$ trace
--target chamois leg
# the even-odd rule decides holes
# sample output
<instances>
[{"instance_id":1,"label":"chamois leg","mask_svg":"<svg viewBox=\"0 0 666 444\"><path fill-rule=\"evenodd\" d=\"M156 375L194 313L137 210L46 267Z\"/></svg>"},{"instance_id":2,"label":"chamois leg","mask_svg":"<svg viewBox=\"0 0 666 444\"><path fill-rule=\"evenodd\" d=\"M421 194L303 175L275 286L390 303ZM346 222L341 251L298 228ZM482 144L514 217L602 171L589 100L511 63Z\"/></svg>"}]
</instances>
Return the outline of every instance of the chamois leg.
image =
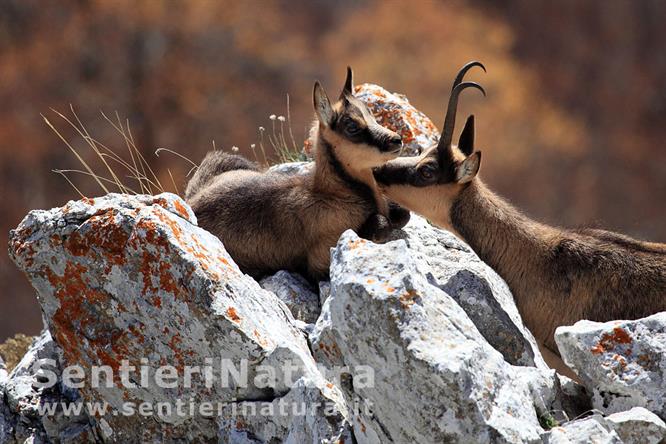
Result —
<instances>
[{"instance_id":1,"label":"chamois leg","mask_svg":"<svg viewBox=\"0 0 666 444\"><path fill-rule=\"evenodd\" d=\"M253 162L239 155L235 155L216 150L207 153L193 176L188 183L185 194L185 199L188 200L193 197L217 176L226 172L234 170L249 170L258 171L259 167Z\"/></svg>"}]
</instances>

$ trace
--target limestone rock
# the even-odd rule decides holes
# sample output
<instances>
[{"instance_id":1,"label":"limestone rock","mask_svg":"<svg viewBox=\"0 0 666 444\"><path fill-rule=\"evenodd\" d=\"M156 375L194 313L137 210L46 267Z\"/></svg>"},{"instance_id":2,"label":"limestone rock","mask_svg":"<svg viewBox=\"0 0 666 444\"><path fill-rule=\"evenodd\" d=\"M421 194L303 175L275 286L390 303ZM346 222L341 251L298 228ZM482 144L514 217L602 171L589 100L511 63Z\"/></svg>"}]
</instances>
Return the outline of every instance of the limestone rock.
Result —
<instances>
[{"instance_id":1,"label":"limestone rock","mask_svg":"<svg viewBox=\"0 0 666 444\"><path fill-rule=\"evenodd\" d=\"M220 420L220 442L249 443L271 443L275 442L288 443L353 443L350 423L346 420L346 405L339 390L330 383L317 387L310 385L305 379L301 379L292 388L286 396L270 401L246 401L232 404L224 410Z\"/></svg>"},{"instance_id":2,"label":"limestone rock","mask_svg":"<svg viewBox=\"0 0 666 444\"><path fill-rule=\"evenodd\" d=\"M4 385L8 378L8 374L6 365L1 356L0 357L0 393L2 393L1 389L5 386Z\"/></svg>"},{"instance_id":3,"label":"limestone rock","mask_svg":"<svg viewBox=\"0 0 666 444\"><path fill-rule=\"evenodd\" d=\"M173 440L210 441L217 439L218 429L214 420L197 413L182 415L175 410L152 411L145 415L115 415L111 412L126 412L126 403L172 404L178 399L190 400L196 404L211 401L223 403L258 399L267 400L286 395L291 389L286 385L283 364L290 363L294 378L320 378L303 333L298 329L288 308L273 293L262 290L254 280L241 273L217 238L196 226L194 214L181 199L171 194L155 196L132 196L112 194L105 197L71 202L62 208L31 212L10 235L10 255L27 276L36 290L49 329L55 342L62 349L65 365L79 365L88 372L95 365L107 366L114 374L114 385L93 384L91 377L79 392L86 401L108 403L112 410L97 418L96 429L103 441L124 441L134 439L155 442L168 435ZM224 385L222 359L227 359L236 370L245 363L248 377L237 381L232 378ZM203 376L195 374L186 382L184 369L209 365L213 370L213 384L209 387ZM176 377L178 384L160 385L155 373L157 366L171 366L167 374ZM260 366L275 368L276 374L260 385L256 380ZM122 381L122 368L129 366L136 368L127 382ZM146 382L137 383L141 366L148 366Z\"/></svg>"},{"instance_id":4,"label":"limestone rock","mask_svg":"<svg viewBox=\"0 0 666 444\"><path fill-rule=\"evenodd\" d=\"M590 443L601 444L621 444L623 442L615 431L608 425L606 421L601 415L596 414L587 418L569 422L561 426L555 427L543 436L543 442L547 444L586 444Z\"/></svg>"},{"instance_id":5,"label":"limestone rock","mask_svg":"<svg viewBox=\"0 0 666 444\"><path fill-rule=\"evenodd\" d=\"M423 218L413 214L409 222L402 231L395 231L396 237L404 239L416 260L416 263L432 284L442 289L462 307L486 340L501 353L508 362L515 365L547 367L540 353L535 339L523 323L508 286L500 276L480 259L469 247L451 233L434 227Z\"/></svg>"},{"instance_id":6,"label":"limestone rock","mask_svg":"<svg viewBox=\"0 0 666 444\"><path fill-rule=\"evenodd\" d=\"M649 411L641 407L636 407L631 410L612 414L605 418L607 422L616 432L625 444L658 444L663 443L666 439L666 423L657 416Z\"/></svg>"},{"instance_id":7,"label":"limestone rock","mask_svg":"<svg viewBox=\"0 0 666 444\"><path fill-rule=\"evenodd\" d=\"M362 411L353 417L355 437L360 442L540 442L541 428L538 416L551 409L558 395L559 383L553 371L532 367L511 366L485 339L467 314L449 294L440 288L421 256L400 240L382 245L371 244L347 230L342 236L332 255L331 278L331 294L324 305L322 316L331 316L328 325L317 326L333 343L345 365L349 367L353 380L347 393L348 398L356 396L369 402L369 411ZM368 377L367 367L373 369L373 378Z\"/></svg>"},{"instance_id":8,"label":"limestone rock","mask_svg":"<svg viewBox=\"0 0 666 444\"><path fill-rule=\"evenodd\" d=\"M31 212L10 235L10 256L28 277L37 292L48 329L5 383L0 410L0 441L69 442L185 441L266 443L271 442L313 443L328 442L540 442L545 433L540 423L549 412L561 410L574 418L580 411L581 387L545 367L531 334L524 328L506 284L458 239L415 216L396 240L380 245L359 238L351 230L344 233L332 254L331 283L321 282L318 295L301 276L281 271L259 283L242 274L217 238L196 226L196 219L187 205L175 195L139 196L114 195L72 202L59 209ZM93 415L39 417L37 406L47 401L102 403L108 409ZM56 383L45 390L34 385L44 377L30 364L44 356L55 356ZM63 372L72 365L84 370L82 387L68 387ZM95 385L90 371L102 365L113 375ZM170 385L160 384L156 373L169 367ZM174 409L177 400L196 408L186 413ZM146 413L137 413L144 403L150 407ZM129 404L135 414L125 415Z\"/></svg>"},{"instance_id":9,"label":"limestone rock","mask_svg":"<svg viewBox=\"0 0 666 444\"><path fill-rule=\"evenodd\" d=\"M356 85L354 96L366 104L379 124L396 132L401 136L403 144L402 156L417 155L438 142L440 134L433 122L423 113L410 104L406 96L398 93L392 93L378 85L370 84Z\"/></svg>"},{"instance_id":10,"label":"limestone rock","mask_svg":"<svg viewBox=\"0 0 666 444\"><path fill-rule=\"evenodd\" d=\"M563 359L580 377L584 384L593 395L593 406L605 413L614 413L628 410L634 407L643 407L659 415L662 419L666 417L666 312L633 321L613 321L605 323L586 321L580 321L572 326L560 327L555 331L555 338Z\"/></svg>"},{"instance_id":11,"label":"limestone rock","mask_svg":"<svg viewBox=\"0 0 666 444\"><path fill-rule=\"evenodd\" d=\"M319 316L320 310L319 296L313 290L307 280L297 273L292 273L282 270L271 276L265 278L261 280L260 284L264 289L272 292L281 300L286 304L295 318L309 324L314 324Z\"/></svg>"},{"instance_id":12,"label":"limestone rock","mask_svg":"<svg viewBox=\"0 0 666 444\"><path fill-rule=\"evenodd\" d=\"M316 361L328 368L340 367L344 367L344 360L340 350L337 345L341 339L332 324L330 306L330 298L327 297L322 308L321 314L309 336L309 340L311 345L311 350Z\"/></svg>"},{"instance_id":13,"label":"limestone rock","mask_svg":"<svg viewBox=\"0 0 666 444\"><path fill-rule=\"evenodd\" d=\"M0 442L4 444L11 444L15 442L14 433L17 416L12 414L5 402L0 402ZM0 390L0 395L2 395L2 390Z\"/></svg>"},{"instance_id":14,"label":"limestone rock","mask_svg":"<svg viewBox=\"0 0 666 444\"><path fill-rule=\"evenodd\" d=\"M565 423L552 429L543 435L544 442L550 444L591 443L658 444L663 443L666 438L666 424L656 415L641 407L637 407L627 411L617 413L604 417L599 414L595 414L586 418Z\"/></svg>"},{"instance_id":15,"label":"limestone rock","mask_svg":"<svg viewBox=\"0 0 666 444\"><path fill-rule=\"evenodd\" d=\"M61 376L62 360L58 346L53 342L49 332L45 330L34 342L18 365L12 371L6 384L4 402L0 402L0 443L20 443L31 440L35 442L96 442L93 421L85 412L77 412L73 410L68 415L63 411L64 406L72 407L82 401L77 391L63 385ZM48 387L40 387L37 383L47 377L53 378L53 384ZM48 376L38 369L49 370Z\"/></svg>"},{"instance_id":16,"label":"limestone rock","mask_svg":"<svg viewBox=\"0 0 666 444\"><path fill-rule=\"evenodd\" d=\"M304 174L308 173L314 166L314 162L304 161L298 162L291 162L278 164L271 166L268 170L269 172L283 174L287 175Z\"/></svg>"}]
</instances>

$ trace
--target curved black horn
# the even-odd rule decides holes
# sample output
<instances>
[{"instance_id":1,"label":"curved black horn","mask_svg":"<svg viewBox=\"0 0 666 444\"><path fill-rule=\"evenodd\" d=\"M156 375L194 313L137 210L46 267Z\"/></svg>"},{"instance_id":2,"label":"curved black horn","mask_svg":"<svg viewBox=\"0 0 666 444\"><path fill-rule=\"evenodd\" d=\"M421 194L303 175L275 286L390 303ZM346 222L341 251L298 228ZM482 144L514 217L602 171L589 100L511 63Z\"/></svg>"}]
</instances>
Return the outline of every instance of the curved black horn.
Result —
<instances>
[{"instance_id":1,"label":"curved black horn","mask_svg":"<svg viewBox=\"0 0 666 444\"><path fill-rule=\"evenodd\" d=\"M465 89L471 87L475 88L482 92L485 97L486 93L482 86L474 82L463 82L456 85L451 92L444 124L442 132L437 149L441 153L448 149L452 142L459 95Z\"/></svg>"},{"instance_id":2,"label":"curved black horn","mask_svg":"<svg viewBox=\"0 0 666 444\"><path fill-rule=\"evenodd\" d=\"M485 66L481 62L477 61L471 61L462 67L456 76L452 86L452 90L459 84L462 82L464 77L468 71L472 68L476 66L480 67L485 72L487 72Z\"/></svg>"}]
</instances>

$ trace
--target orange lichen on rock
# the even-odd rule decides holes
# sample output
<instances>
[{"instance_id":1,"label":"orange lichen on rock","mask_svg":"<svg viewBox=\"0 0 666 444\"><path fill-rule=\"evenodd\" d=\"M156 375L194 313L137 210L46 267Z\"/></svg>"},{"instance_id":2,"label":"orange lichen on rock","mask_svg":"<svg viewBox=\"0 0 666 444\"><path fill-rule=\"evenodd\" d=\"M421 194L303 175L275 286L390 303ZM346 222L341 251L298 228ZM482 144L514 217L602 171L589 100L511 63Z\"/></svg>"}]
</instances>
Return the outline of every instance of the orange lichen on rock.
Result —
<instances>
[{"instance_id":1,"label":"orange lichen on rock","mask_svg":"<svg viewBox=\"0 0 666 444\"><path fill-rule=\"evenodd\" d=\"M174 206L178 214L184 218L184 219L189 220L189 215L186 208L183 206L179 200L175 200L174 202Z\"/></svg>"},{"instance_id":2,"label":"orange lichen on rock","mask_svg":"<svg viewBox=\"0 0 666 444\"><path fill-rule=\"evenodd\" d=\"M253 334L261 346L264 347L268 346L268 342L265 338L261 336L259 332L255 329L253 332Z\"/></svg>"},{"instance_id":3,"label":"orange lichen on rock","mask_svg":"<svg viewBox=\"0 0 666 444\"><path fill-rule=\"evenodd\" d=\"M341 353L337 345L338 344L333 343L329 346L328 346L323 342L318 343L318 347L329 359L332 358L336 358L341 356Z\"/></svg>"},{"instance_id":4,"label":"orange lichen on rock","mask_svg":"<svg viewBox=\"0 0 666 444\"><path fill-rule=\"evenodd\" d=\"M227 316L234 322L239 323L240 323L241 319L238 315L234 307L229 307L226 311Z\"/></svg>"},{"instance_id":5,"label":"orange lichen on rock","mask_svg":"<svg viewBox=\"0 0 666 444\"><path fill-rule=\"evenodd\" d=\"M80 230L74 231L71 235L65 238L63 242L63 246L68 252L74 256L85 256L90 254L92 249L95 249L97 254L103 254L104 258L109 264L122 265L125 260L125 250L129 235L115 220L116 214L114 210L109 210L94 215L88 219L84 225L86 231Z\"/></svg>"},{"instance_id":6,"label":"orange lichen on rock","mask_svg":"<svg viewBox=\"0 0 666 444\"><path fill-rule=\"evenodd\" d=\"M417 292L415 291L416 290L410 289L399 297L399 300L401 304L404 309L408 309L410 307L415 303L415 299L419 296Z\"/></svg>"},{"instance_id":7,"label":"orange lichen on rock","mask_svg":"<svg viewBox=\"0 0 666 444\"><path fill-rule=\"evenodd\" d=\"M161 197L153 199L153 203L160 206L166 210L168 211L169 209L169 204L167 200L164 198Z\"/></svg>"},{"instance_id":8,"label":"orange lichen on rock","mask_svg":"<svg viewBox=\"0 0 666 444\"><path fill-rule=\"evenodd\" d=\"M27 267L31 267L34 263L34 258L35 252L33 247L31 243L27 242L15 242L9 245L16 257L21 257Z\"/></svg>"},{"instance_id":9,"label":"orange lichen on rock","mask_svg":"<svg viewBox=\"0 0 666 444\"><path fill-rule=\"evenodd\" d=\"M358 248L358 247L366 244L368 242L365 240L360 238L352 241L349 241L349 245L348 245L350 249L354 249Z\"/></svg>"},{"instance_id":10,"label":"orange lichen on rock","mask_svg":"<svg viewBox=\"0 0 666 444\"><path fill-rule=\"evenodd\" d=\"M69 363L84 362L78 353L79 345L80 340L76 332L94 329L98 317L94 307L103 306L108 299L107 295L101 291L90 287L84 275L88 270L85 266L67 261L64 273L61 277L47 267L43 267L43 273L53 287L55 295L61 304L52 317L54 327L52 331L56 340L61 346ZM107 353L103 351L103 347L96 347L98 359L117 370L119 359L114 359ZM118 340L119 332L115 334L114 342Z\"/></svg>"},{"instance_id":11,"label":"orange lichen on rock","mask_svg":"<svg viewBox=\"0 0 666 444\"><path fill-rule=\"evenodd\" d=\"M396 132L401 136L403 143L403 155L416 155L426 148L436 143L439 137L439 133L436 127L426 115L411 105L406 97L400 94L392 93L377 85L371 84L362 84L355 87L355 95L368 106L379 124Z\"/></svg>"},{"instance_id":12,"label":"orange lichen on rock","mask_svg":"<svg viewBox=\"0 0 666 444\"><path fill-rule=\"evenodd\" d=\"M219 239L180 218L193 215L185 203L174 196L164 195L153 205L154 197L111 194L97 199L73 202L66 208L31 212L10 236L10 253L40 293L39 299L51 337L63 353L62 364L81 366L90 377L89 369L102 365L111 368L114 387L97 387L87 383L79 392L84 402L106 402L114 409L120 409L123 402L168 401L187 395L198 401L228 401L236 396L240 399L255 392L252 387L231 390L218 384L208 387L198 381L185 393L179 385L175 390L144 382L141 367L173 366L180 376L188 366L198 366L209 357L246 356L253 368L276 352L275 362L286 359L314 369L314 360L307 360L308 344L275 294L259 290L256 281L240 272ZM147 418L140 415L115 421L111 415L104 416L114 434L121 423L124 433L114 435L112 441L124 441L136 430L150 436L152 424L162 424L157 414ZM219 425L207 419L190 427L194 442L206 441L194 432L200 426L211 427L204 437L214 436ZM120 377L127 364L135 370L129 370L134 387L126 386ZM173 440L168 430L159 434L160 439ZM279 348L273 346L273 337L285 342ZM228 340L236 334L240 340ZM108 373L102 371L104 382Z\"/></svg>"},{"instance_id":13,"label":"orange lichen on rock","mask_svg":"<svg viewBox=\"0 0 666 444\"><path fill-rule=\"evenodd\" d=\"M632 342L631 336L624 329L620 327L615 327L612 333L604 333L598 343L593 348L592 346L591 352L595 354L600 354L604 352L613 350L616 346L622 344L622 345L631 344ZM629 349L629 355L631 352Z\"/></svg>"},{"instance_id":14,"label":"orange lichen on rock","mask_svg":"<svg viewBox=\"0 0 666 444\"><path fill-rule=\"evenodd\" d=\"M184 367L185 360L184 359L183 352L180 347L180 345L183 341L179 333L175 333L172 337L168 343L168 346L172 352L176 363L175 367L181 372Z\"/></svg>"}]
</instances>

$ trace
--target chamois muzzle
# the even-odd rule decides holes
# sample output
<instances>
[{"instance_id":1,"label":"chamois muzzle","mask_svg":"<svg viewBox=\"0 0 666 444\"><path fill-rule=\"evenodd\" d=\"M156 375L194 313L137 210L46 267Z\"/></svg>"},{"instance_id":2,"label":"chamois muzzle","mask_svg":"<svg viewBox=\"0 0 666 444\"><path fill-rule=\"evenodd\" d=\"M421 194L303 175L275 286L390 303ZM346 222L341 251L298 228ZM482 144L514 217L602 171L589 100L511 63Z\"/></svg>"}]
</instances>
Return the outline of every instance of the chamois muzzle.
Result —
<instances>
[{"instance_id":1,"label":"chamois muzzle","mask_svg":"<svg viewBox=\"0 0 666 444\"><path fill-rule=\"evenodd\" d=\"M376 146L379 151L383 153L397 154L401 152L402 148L402 139L398 134L377 124L370 127L370 133L373 140L372 145Z\"/></svg>"},{"instance_id":2,"label":"chamois muzzle","mask_svg":"<svg viewBox=\"0 0 666 444\"><path fill-rule=\"evenodd\" d=\"M392 153L399 154L402 150L402 142L401 137L397 135L389 137L387 141L384 145L382 151Z\"/></svg>"}]
</instances>

